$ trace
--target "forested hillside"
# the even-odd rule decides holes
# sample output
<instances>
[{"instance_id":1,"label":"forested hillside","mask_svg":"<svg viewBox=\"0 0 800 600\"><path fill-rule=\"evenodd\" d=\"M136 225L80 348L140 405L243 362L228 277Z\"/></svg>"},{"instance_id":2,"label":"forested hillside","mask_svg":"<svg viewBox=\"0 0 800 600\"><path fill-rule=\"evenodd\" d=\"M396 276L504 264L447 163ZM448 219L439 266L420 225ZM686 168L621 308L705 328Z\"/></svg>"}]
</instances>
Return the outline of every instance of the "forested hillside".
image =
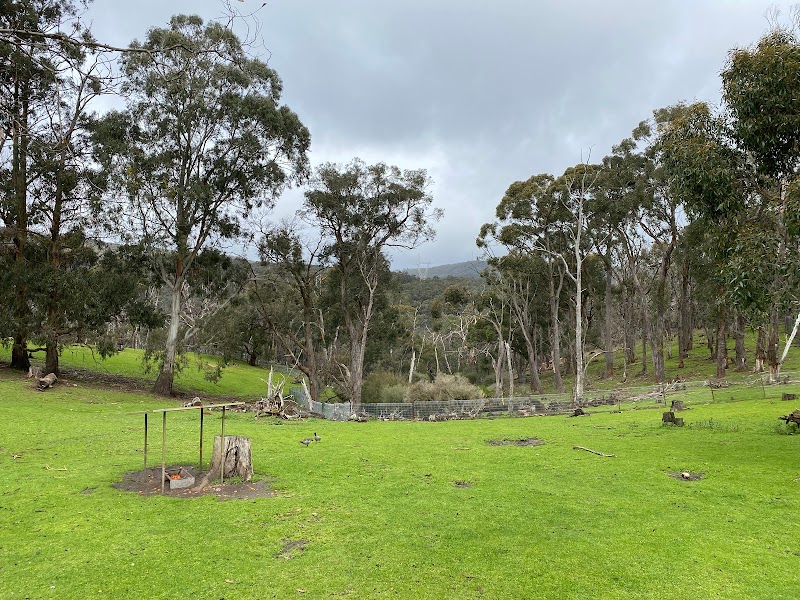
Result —
<instances>
[{"instance_id":1,"label":"forested hillside","mask_svg":"<svg viewBox=\"0 0 800 600\"><path fill-rule=\"evenodd\" d=\"M17 2L2 10L0 180L0 330L14 369L27 370L33 361L58 374L60 352L72 344L90 345L102 358L127 347L140 348L157 375L153 390L169 396L186 352L215 354L224 358L206 373L209 379L224 377L224 360L237 358L254 365L280 364L300 371L312 397L348 399L357 412L366 380L373 400L391 386L395 397L407 397L411 384L445 375L495 395L552 388L581 398L585 387L637 379L659 382L675 376L666 366L674 358L679 371L699 344L705 345L717 379L749 371L764 372L776 383L798 325L800 238L800 42L795 25L774 23L756 43L719 57L723 104L676 102L630 118L630 133L611 148L596 149L559 173L532 171L490 202L481 231L463 231L463 241L486 260L392 272L389 255L433 240L441 213L432 196L429 172L355 158L345 164L309 162L312 133L282 100L282 79L227 22L179 14L123 48L94 40L74 1ZM269 210L279 196L294 185L304 196L293 221L271 219ZM102 96L115 96L117 109L100 111Z\"/></svg>"}]
</instances>

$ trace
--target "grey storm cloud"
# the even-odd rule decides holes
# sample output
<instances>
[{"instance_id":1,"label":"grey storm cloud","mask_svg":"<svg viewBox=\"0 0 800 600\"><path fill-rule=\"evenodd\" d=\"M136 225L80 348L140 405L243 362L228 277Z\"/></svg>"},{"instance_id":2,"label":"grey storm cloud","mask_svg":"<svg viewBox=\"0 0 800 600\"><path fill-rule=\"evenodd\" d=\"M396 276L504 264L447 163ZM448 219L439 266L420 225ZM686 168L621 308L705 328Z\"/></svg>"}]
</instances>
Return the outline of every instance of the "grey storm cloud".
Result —
<instances>
[{"instance_id":1,"label":"grey storm cloud","mask_svg":"<svg viewBox=\"0 0 800 600\"><path fill-rule=\"evenodd\" d=\"M467 0L397 0L390 2L359 0L271 0L257 13L263 45L253 46L284 79L284 101L299 114L312 133L312 162L346 162L356 155L370 162L384 161L408 168L427 168L435 182L432 191L436 205L446 210L435 242L392 256L395 268L469 260L480 254L473 242L482 223L493 220L494 209L510 182L541 172L557 174L588 155L598 161L655 109L682 101L719 101L719 75L730 49L753 44L768 27L766 12L775 5L788 14L788 4L739 0L643 2L634 0L581 1ZM174 12L197 13L209 20L222 14L221 0L140 1L135 3L95 0L89 14L98 38L122 44L143 37L148 27L163 25ZM276 205L275 217L291 215L302 203L302 190L292 190ZM244 12L259 8L261 0L231 3Z\"/></svg>"}]
</instances>

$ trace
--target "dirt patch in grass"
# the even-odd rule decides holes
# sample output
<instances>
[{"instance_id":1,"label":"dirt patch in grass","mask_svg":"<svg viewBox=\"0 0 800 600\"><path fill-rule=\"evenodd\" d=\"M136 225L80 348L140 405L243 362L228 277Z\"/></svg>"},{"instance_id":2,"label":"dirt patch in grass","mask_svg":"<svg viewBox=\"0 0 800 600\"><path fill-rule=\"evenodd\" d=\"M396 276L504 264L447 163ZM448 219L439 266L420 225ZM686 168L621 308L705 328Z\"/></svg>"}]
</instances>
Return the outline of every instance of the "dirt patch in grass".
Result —
<instances>
[{"instance_id":1,"label":"dirt patch in grass","mask_svg":"<svg viewBox=\"0 0 800 600\"><path fill-rule=\"evenodd\" d=\"M452 483L457 487L460 488L469 488L473 487L473 483L468 481L458 480L457 480Z\"/></svg>"},{"instance_id":2,"label":"dirt patch in grass","mask_svg":"<svg viewBox=\"0 0 800 600\"><path fill-rule=\"evenodd\" d=\"M703 472L679 471L681 472L666 472L666 474L672 478L684 481L696 481L704 478L706 474Z\"/></svg>"},{"instance_id":3,"label":"dirt patch in grass","mask_svg":"<svg viewBox=\"0 0 800 600\"><path fill-rule=\"evenodd\" d=\"M304 539L294 540L284 539L283 541L284 545L281 551L276 556L276 558L283 558L287 560L291 559L298 552L304 551L305 547L309 540Z\"/></svg>"},{"instance_id":4,"label":"dirt patch in grass","mask_svg":"<svg viewBox=\"0 0 800 600\"><path fill-rule=\"evenodd\" d=\"M164 495L172 497L191 498L209 495L217 496L220 500L247 499L270 497L275 495L265 481L247 482L234 481L230 483L218 484L210 484L204 488L194 487L170 490L165 486ZM147 496L161 494L161 467L148 469L145 471L129 472L124 475L122 481L113 484L112 487L123 491L132 492ZM199 482L206 472L189 467L183 467Z\"/></svg>"},{"instance_id":5,"label":"dirt patch in grass","mask_svg":"<svg viewBox=\"0 0 800 600\"><path fill-rule=\"evenodd\" d=\"M539 446L545 443L542 439L534 437L528 437L530 438L512 439L492 440L488 440L487 444L491 446Z\"/></svg>"}]
</instances>

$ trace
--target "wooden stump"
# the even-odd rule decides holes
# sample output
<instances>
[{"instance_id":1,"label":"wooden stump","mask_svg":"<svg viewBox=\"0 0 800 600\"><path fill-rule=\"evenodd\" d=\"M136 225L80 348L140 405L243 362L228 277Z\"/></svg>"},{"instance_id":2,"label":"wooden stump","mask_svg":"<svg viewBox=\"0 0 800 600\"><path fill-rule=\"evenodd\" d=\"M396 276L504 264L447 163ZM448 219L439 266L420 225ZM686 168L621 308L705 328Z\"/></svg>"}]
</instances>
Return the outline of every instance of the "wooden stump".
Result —
<instances>
[{"instance_id":1,"label":"wooden stump","mask_svg":"<svg viewBox=\"0 0 800 600\"><path fill-rule=\"evenodd\" d=\"M681 401L673 400L671 404L671 411L673 412L685 410L685 406L683 401Z\"/></svg>"},{"instance_id":2,"label":"wooden stump","mask_svg":"<svg viewBox=\"0 0 800 600\"><path fill-rule=\"evenodd\" d=\"M241 477L242 481L250 481L253 475L250 438L241 436L225 436L225 451L222 453L222 442L220 436L215 436L212 453L211 465L209 474L215 478L223 477L221 469L224 464L224 478L235 476Z\"/></svg>"},{"instance_id":3,"label":"wooden stump","mask_svg":"<svg viewBox=\"0 0 800 600\"><path fill-rule=\"evenodd\" d=\"M797 394L791 393L783 393L782 396L782 400L785 401L796 400L797 398Z\"/></svg>"},{"instance_id":4,"label":"wooden stump","mask_svg":"<svg viewBox=\"0 0 800 600\"><path fill-rule=\"evenodd\" d=\"M662 413L662 423L668 423L673 424L680 427L684 425L684 418L675 418L675 413L672 411Z\"/></svg>"}]
</instances>

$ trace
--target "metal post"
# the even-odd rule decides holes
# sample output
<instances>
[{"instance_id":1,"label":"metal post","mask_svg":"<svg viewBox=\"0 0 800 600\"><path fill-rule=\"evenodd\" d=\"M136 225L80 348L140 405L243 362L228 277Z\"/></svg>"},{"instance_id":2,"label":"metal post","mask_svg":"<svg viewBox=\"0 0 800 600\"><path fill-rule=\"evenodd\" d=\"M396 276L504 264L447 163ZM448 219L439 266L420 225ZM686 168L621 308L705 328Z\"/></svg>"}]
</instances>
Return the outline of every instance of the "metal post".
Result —
<instances>
[{"instance_id":1,"label":"metal post","mask_svg":"<svg viewBox=\"0 0 800 600\"><path fill-rule=\"evenodd\" d=\"M199 470L202 470L203 464L203 431L204 413L204 409L201 405L200 410L200 432L199 455Z\"/></svg>"},{"instance_id":2,"label":"metal post","mask_svg":"<svg viewBox=\"0 0 800 600\"><path fill-rule=\"evenodd\" d=\"M224 484L224 471L226 459L226 446L225 442L224 429L226 408L224 405L222 408L221 442L221 449L220 478L221 484Z\"/></svg>"},{"instance_id":3,"label":"metal post","mask_svg":"<svg viewBox=\"0 0 800 600\"><path fill-rule=\"evenodd\" d=\"M161 493L164 493L166 471L165 470L165 454L166 432L166 422L167 416L166 411L161 412L163 416L162 423L162 456L161 489Z\"/></svg>"},{"instance_id":4,"label":"metal post","mask_svg":"<svg viewBox=\"0 0 800 600\"><path fill-rule=\"evenodd\" d=\"M146 412L144 415L144 470L147 471L147 459L148 437L148 415Z\"/></svg>"}]
</instances>

